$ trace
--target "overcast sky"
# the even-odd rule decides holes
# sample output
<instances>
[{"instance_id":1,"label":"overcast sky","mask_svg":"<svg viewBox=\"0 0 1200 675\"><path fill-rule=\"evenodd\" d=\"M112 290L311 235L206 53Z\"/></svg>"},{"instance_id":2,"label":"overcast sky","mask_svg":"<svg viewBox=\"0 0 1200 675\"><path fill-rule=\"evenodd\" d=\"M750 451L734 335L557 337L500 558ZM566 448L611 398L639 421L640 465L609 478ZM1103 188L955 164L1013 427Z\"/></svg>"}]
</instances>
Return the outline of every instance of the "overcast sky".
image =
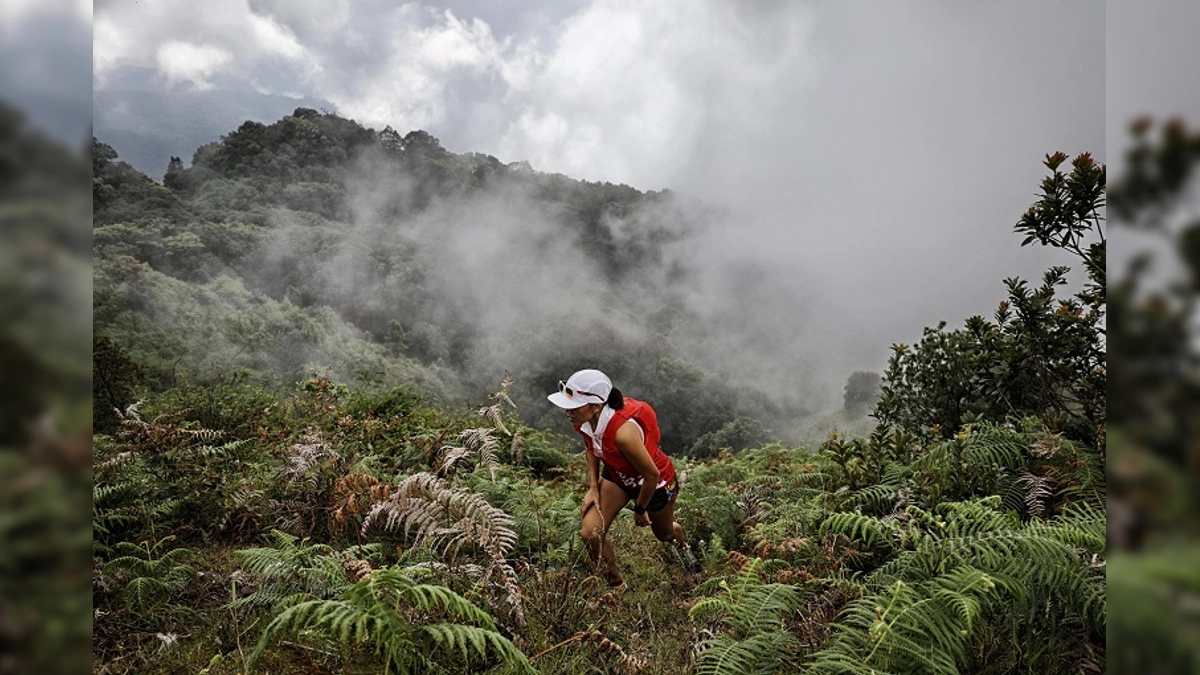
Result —
<instances>
[{"instance_id":1,"label":"overcast sky","mask_svg":"<svg viewBox=\"0 0 1200 675\"><path fill-rule=\"evenodd\" d=\"M458 1L434 4L363 1L228 0L191 4L114 0L95 3L93 72L96 89L121 65L154 66L167 89L204 89L237 78L265 92L321 97L364 126L430 130L453 152L487 152L506 162L527 160L539 170L653 190L668 188L728 209L729 223L710 242L725 255L788 271L777 283L809 300L820 297L831 340L844 346L844 367L881 370L892 342L914 342L925 326L995 311L1007 276L1037 277L1048 264L1070 262L1047 250L1021 249L1011 226L1033 200L1046 152L1091 152L1105 161L1105 8L1100 3L1033 0L999 3L760 2L600 0L555 3Z\"/></svg>"}]
</instances>

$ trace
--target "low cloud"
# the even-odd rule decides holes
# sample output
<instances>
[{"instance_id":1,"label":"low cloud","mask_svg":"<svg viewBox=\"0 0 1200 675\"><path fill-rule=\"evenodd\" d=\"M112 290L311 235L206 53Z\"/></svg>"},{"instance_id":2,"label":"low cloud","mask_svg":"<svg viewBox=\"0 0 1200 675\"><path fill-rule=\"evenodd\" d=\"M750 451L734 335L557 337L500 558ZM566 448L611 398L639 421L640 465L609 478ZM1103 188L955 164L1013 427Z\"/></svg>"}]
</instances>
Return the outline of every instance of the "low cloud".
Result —
<instances>
[{"instance_id":1,"label":"low cloud","mask_svg":"<svg viewBox=\"0 0 1200 675\"><path fill-rule=\"evenodd\" d=\"M200 45L174 41L163 44L157 51L156 60L159 71L164 75L169 86L185 83L198 90L207 90L213 87L211 77L224 65L230 62L232 57L228 52L211 45Z\"/></svg>"}]
</instances>

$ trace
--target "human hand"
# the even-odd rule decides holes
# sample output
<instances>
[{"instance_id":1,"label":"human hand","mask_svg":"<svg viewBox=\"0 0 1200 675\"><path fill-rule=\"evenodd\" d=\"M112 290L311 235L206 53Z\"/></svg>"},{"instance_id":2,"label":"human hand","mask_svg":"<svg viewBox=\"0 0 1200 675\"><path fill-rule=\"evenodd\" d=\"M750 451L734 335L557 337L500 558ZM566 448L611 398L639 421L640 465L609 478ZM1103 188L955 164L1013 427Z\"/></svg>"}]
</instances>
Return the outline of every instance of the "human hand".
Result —
<instances>
[{"instance_id":1,"label":"human hand","mask_svg":"<svg viewBox=\"0 0 1200 675\"><path fill-rule=\"evenodd\" d=\"M639 514L635 512L634 517L635 525L638 527L645 527L651 524L649 517L646 513Z\"/></svg>"},{"instance_id":2,"label":"human hand","mask_svg":"<svg viewBox=\"0 0 1200 675\"><path fill-rule=\"evenodd\" d=\"M591 508L598 506L598 491L594 488L588 491L583 499L581 507L581 515L585 515Z\"/></svg>"}]
</instances>

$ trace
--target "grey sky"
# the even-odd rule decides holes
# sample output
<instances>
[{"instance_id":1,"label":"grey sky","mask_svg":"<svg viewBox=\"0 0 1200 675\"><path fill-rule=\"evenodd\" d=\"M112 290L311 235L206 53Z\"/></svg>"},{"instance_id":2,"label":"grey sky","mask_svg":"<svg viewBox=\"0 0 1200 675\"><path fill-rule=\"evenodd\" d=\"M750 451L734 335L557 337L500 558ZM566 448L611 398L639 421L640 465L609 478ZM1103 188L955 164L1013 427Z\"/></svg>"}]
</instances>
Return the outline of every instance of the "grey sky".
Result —
<instances>
[{"instance_id":1,"label":"grey sky","mask_svg":"<svg viewBox=\"0 0 1200 675\"><path fill-rule=\"evenodd\" d=\"M154 66L168 89L203 89L234 77L268 93L314 96L367 126L429 130L454 152L478 151L582 179L627 183L643 190L667 188L714 204L730 214L726 224L710 233L708 255L759 268L815 322L840 369L882 369L891 343L919 340L922 327L993 312L1007 276L1037 277L1048 264L1069 262L1048 251L1020 247L1010 227L1034 198L1044 153L1090 151L1105 161L1105 7L1099 3L1026 0L1002 3L763 2L590 0L569 3L487 2L412 3L272 0L159 3L112 0L95 5L93 85L101 89L120 65Z\"/></svg>"}]
</instances>

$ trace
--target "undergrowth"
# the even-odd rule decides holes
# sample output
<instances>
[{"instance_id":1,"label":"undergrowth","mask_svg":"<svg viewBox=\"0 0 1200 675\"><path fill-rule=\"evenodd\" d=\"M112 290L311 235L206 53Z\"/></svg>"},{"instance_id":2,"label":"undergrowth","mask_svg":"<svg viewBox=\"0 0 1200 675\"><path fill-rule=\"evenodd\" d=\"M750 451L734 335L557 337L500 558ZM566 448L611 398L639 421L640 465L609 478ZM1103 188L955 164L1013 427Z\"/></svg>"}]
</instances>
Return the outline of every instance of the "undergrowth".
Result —
<instances>
[{"instance_id":1,"label":"undergrowth","mask_svg":"<svg viewBox=\"0 0 1200 675\"><path fill-rule=\"evenodd\" d=\"M815 451L773 445L698 461L675 457L683 486L677 511L705 565L701 576L686 575L656 540L623 513L610 532L629 586L615 595L593 571L578 537L578 509L587 470L569 439L530 430L515 417L502 387L490 400L462 411L439 409L403 392L356 392L316 377L291 391L264 392L238 398L260 413L226 411L227 428L205 426L194 409L174 407L180 396L168 394L123 411L120 431L96 439L94 501L94 671L99 673L484 672L702 674L794 672L1101 672L1104 664L1105 608L1104 473L1086 449L1030 420L968 425L948 440L883 428L864 438L831 437Z\"/></svg>"}]
</instances>

